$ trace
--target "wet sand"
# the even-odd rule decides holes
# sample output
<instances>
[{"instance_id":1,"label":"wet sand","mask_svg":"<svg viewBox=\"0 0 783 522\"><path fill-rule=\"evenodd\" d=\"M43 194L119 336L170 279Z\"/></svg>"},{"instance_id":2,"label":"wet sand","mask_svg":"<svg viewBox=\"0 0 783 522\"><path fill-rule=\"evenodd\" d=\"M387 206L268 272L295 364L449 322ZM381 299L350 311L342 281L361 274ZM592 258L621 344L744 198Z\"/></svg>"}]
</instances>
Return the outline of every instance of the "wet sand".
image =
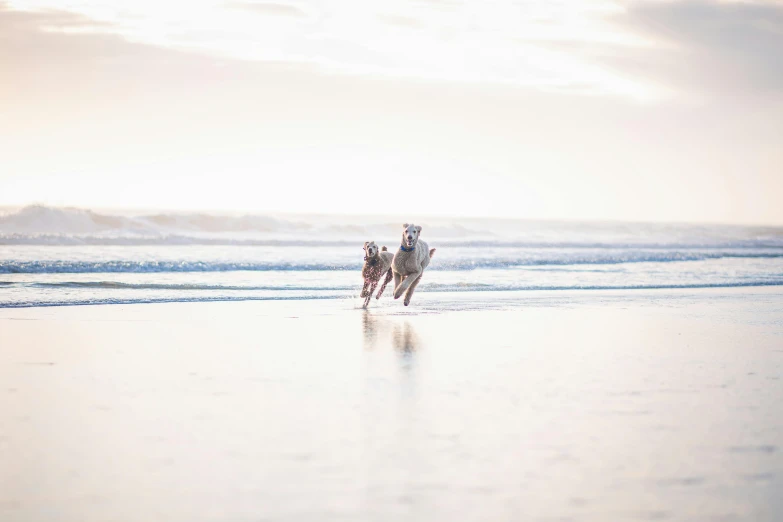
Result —
<instances>
[{"instance_id":1,"label":"wet sand","mask_svg":"<svg viewBox=\"0 0 783 522\"><path fill-rule=\"evenodd\" d=\"M783 520L783 288L766 289L437 295L418 293L411 309L389 299L361 311L360 300L172 304L15 309L0 309L0 521L191 521L673 520Z\"/></svg>"}]
</instances>

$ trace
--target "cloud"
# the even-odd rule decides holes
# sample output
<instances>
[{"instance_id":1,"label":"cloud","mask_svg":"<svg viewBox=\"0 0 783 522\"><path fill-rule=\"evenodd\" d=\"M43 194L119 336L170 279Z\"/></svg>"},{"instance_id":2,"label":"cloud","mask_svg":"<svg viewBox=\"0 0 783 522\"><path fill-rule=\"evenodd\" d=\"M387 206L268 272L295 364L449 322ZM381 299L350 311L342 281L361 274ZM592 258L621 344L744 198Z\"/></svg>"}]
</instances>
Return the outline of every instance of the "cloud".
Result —
<instances>
[{"instance_id":1,"label":"cloud","mask_svg":"<svg viewBox=\"0 0 783 522\"><path fill-rule=\"evenodd\" d=\"M68 120L74 125L85 125L106 114L121 111L147 116L163 107L182 106L194 97L220 89L227 84L244 86L250 76L256 81L270 81L268 76L276 70L275 66L267 64L251 64L136 42L132 42L112 32L114 28L109 24L94 23L81 15L59 11L22 12L10 10L0 4L0 77L7 80L0 82L0 112L7 117L0 120L0 134L13 128L55 125Z\"/></svg>"},{"instance_id":2,"label":"cloud","mask_svg":"<svg viewBox=\"0 0 783 522\"><path fill-rule=\"evenodd\" d=\"M204 57L210 55L218 59L308 67L336 76L367 76L445 83L512 85L527 89L562 92L612 94L637 98L646 96L646 89L590 62L547 47L546 34L566 32L566 27L550 23L542 25L536 21L550 12L535 6L531 8L511 2L501 3L501 12L475 4L444 10L437 5L411 1L399 3L393 12L384 12L371 2L350 6L342 4L303 4L302 8L282 3L235 0L192 10L161 10L148 6L139 7L136 19L108 9L105 19L115 20L117 25L93 26L84 35L89 19L66 13L1 11L4 19L14 16L23 20L26 33L13 36L22 52L5 59L15 62L16 69L28 68L22 56L36 51L83 62L94 57L96 53L137 54L149 53L148 60L158 62L167 51ZM522 33L532 38L528 45L518 45L513 36ZM75 34L83 39L62 39L64 32ZM112 55L104 58L115 63L120 58ZM271 16L246 16L247 11ZM89 49L90 41L97 49ZM167 59L178 59L172 54Z\"/></svg>"},{"instance_id":3,"label":"cloud","mask_svg":"<svg viewBox=\"0 0 783 522\"><path fill-rule=\"evenodd\" d=\"M418 20L412 17L395 15L379 15L379 20L384 23L393 26L406 28L411 29L419 29L422 25Z\"/></svg>"},{"instance_id":4,"label":"cloud","mask_svg":"<svg viewBox=\"0 0 783 522\"><path fill-rule=\"evenodd\" d=\"M687 91L718 94L769 93L783 94L783 3L769 1L764 3L726 3L714 1L699 0L668 2L634 2L623 13L612 20L633 33L652 42L652 48L641 47L628 50L605 49L598 53L601 60L626 74L635 77L645 77Z\"/></svg>"},{"instance_id":5,"label":"cloud","mask_svg":"<svg viewBox=\"0 0 783 522\"><path fill-rule=\"evenodd\" d=\"M77 13L55 9L48 9L35 12L9 10L7 2L0 2L0 15L4 31L15 31L24 30L34 27L45 26L49 28L62 30L75 29L104 28L111 26L104 22L95 20Z\"/></svg>"},{"instance_id":6,"label":"cloud","mask_svg":"<svg viewBox=\"0 0 783 522\"><path fill-rule=\"evenodd\" d=\"M209 81L211 74L199 73L199 66L211 71L216 64L234 70L254 64L304 67L335 76L363 76L456 83L509 85L525 89L575 94L605 94L655 101L663 91L693 96L766 94L783 92L783 60L778 59L783 45L783 3L728 3L710 0L674 1L636 0L621 10L602 11L599 4L582 3L576 26L563 9L543 3L527 7L508 2L500 13L474 3L450 14L418 0L400 4L395 12L379 12L377 6L362 4L362 9L268 2L228 1L195 12L146 12L136 22L116 15L117 25L94 21L83 15L56 10L25 12L8 10L0 0L1 67L21 86L25 75L35 74L37 86L52 85L41 78L55 74L77 76L77 65L83 67L82 77L95 78L95 72L124 67L122 77L133 77L133 82L151 81L155 74L173 79L188 76L199 85ZM151 30L144 22L152 20L169 31ZM189 63L193 66L182 74L174 74ZM17 87L0 84L0 93ZM245 16L244 11L270 16Z\"/></svg>"},{"instance_id":7,"label":"cloud","mask_svg":"<svg viewBox=\"0 0 783 522\"><path fill-rule=\"evenodd\" d=\"M285 4L273 3L261 3L241 1L226 2L225 6L229 8L249 11L264 15L288 16L297 17L305 17L308 15L303 11L295 6Z\"/></svg>"},{"instance_id":8,"label":"cloud","mask_svg":"<svg viewBox=\"0 0 783 522\"><path fill-rule=\"evenodd\" d=\"M93 63L97 60L108 60L132 57L150 58L161 57L169 52L153 46L130 43L111 32L111 24L95 21L79 14L62 11L48 10L31 12L10 10L0 2L0 32L3 36L3 45L0 45L0 61L4 71L9 73L10 78L13 74L38 69L44 66L57 67L64 65Z\"/></svg>"}]
</instances>

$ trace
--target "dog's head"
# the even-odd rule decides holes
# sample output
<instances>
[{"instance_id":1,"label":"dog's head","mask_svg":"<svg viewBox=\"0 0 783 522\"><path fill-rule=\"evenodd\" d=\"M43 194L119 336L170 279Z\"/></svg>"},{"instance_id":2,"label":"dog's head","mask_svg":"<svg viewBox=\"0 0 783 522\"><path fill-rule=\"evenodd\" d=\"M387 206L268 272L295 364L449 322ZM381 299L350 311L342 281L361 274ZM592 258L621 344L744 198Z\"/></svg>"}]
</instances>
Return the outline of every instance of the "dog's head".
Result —
<instances>
[{"instance_id":1,"label":"dog's head","mask_svg":"<svg viewBox=\"0 0 783 522\"><path fill-rule=\"evenodd\" d=\"M420 234L422 227L411 224L403 224L402 244L406 246L406 248L411 248L415 246Z\"/></svg>"},{"instance_id":2,"label":"dog's head","mask_svg":"<svg viewBox=\"0 0 783 522\"><path fill-rule=\"evenodd\" d=\"M364 242L364 250L366 254L367 259L376 257L379 251L378 247L374 241L369 242Z\"/></svg>"}]
</instances>

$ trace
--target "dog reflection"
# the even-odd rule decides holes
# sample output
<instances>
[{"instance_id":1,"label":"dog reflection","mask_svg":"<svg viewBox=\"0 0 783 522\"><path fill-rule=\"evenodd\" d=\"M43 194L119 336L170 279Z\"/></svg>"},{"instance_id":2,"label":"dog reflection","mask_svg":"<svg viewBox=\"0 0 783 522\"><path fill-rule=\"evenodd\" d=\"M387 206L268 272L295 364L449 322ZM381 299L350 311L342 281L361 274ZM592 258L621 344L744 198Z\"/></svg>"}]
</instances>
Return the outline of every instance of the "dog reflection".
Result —
<instances>
[{"instance_id":1,"label":"dog reflection","mask_svg":"<svg viewBox=\"0 0 783 522\"><path fill-rule=\"evenodd\" d=\"M395 351L403 355L409 356L421 348L421 342L412 325L406 321L402 324L393 322L387 319L375 317L371 312L365 311L362 318L364 349L370 351L381 347L391 339L391 344Z\"/></svg>"},{"instance_id":2,"label":"dog reflection","mask_svg":"<svg viewBox=\"0 0 783 522\"><path fill-rule=\"evenodd\" d=\"M420 343L419 339L414 329L410 323L406 322L401 325L399 324L395 325L392 338L393 340L393 345L396 351L404 355L412 354L418 350Z\"/></svg>"},{"instance_id":3,"label":"dog reflection","mask_svg":"<svg viewBox=\"0 0 783 522\"><path fill-rule=\"evenodd\" d=\"M369 351L373 350L377 347L378 343L379 334L386 321L382 321L375 317L367 310L365 310L362 319L363 333L364 349Z\"/></svg>"}]
</instances>

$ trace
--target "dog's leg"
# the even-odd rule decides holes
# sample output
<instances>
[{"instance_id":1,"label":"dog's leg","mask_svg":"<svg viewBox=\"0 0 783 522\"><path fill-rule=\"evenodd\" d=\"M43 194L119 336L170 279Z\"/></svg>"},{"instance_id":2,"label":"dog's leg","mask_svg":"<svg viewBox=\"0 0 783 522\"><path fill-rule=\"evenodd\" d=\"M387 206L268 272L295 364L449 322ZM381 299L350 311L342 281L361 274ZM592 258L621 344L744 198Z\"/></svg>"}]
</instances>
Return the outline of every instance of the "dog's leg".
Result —
<instances>
[{"instance_id":1,"label":"dog's leg","mask_svg":"<svg viewBox=\"0 0 783 522\"><path fill-rule=\"evenodd\" d=\"M404 304L406 306L408 306L410 302L415 289L421 280L423 276L423 272L418 275L418 276L409 287L405 295Z\"/></svg>"},{"instance_id":2,"label":"dog's leg","mask_svg":"<svg viewBox=\"0 0 783 522\"><path fill-rule=\"evenodd\" d=\"M366 297L367 295L367 290L369 281L365 279L363 287L361 293L360 292L360 297Z\"/></svg>"},{"instance_id":3,"label":"dog's leg","mask_svg":"<svg viewBox=\"0 0 783 522\"><path fill-rule=\"evenodd\" d=\"M415 280L422 274L421 268L419 271L411 274L407 275L400 285L395 288L394 298L397 299L403 295L408 289Z\"/></svg>"},{"instance_id":4,"label":"dog's leg","mask_svg":"<svg viewBox=\"0 0 783 522\"><path fill-rule=\"evenodd\" d=\"M365 285L365 289L364 293L365 299L363 307L367 308L374 292L378 282L377 280L373 281L369 280L371 281L366 281ZM369 285L369 289L367 289L367 285Z\"/></svg>"},{"instance_id":5,"label":"dog's leg","mask_svg":"<svg viewBox=\"0 0 783 522\"><path fill-rule=\"evenodd\" d=\"M400 274L396 272L393 273L394 283L394 299L396 299L400 296L397 295L397 289L401 284L403 280L403 276Z\"/></svg>"},{"instance_id":6,"label":"dog's leg","mask_svg":"<svg viewBox=\"0 0 783 522\"><path fill-rule=\"evenodd\" d=\"M385 280L384 280L376 296L376 299L380 299L380 298L384 291L387 285L392 278L393 276L393 272L391 268L386 272Z\"/></svg>"}]
</instances>

